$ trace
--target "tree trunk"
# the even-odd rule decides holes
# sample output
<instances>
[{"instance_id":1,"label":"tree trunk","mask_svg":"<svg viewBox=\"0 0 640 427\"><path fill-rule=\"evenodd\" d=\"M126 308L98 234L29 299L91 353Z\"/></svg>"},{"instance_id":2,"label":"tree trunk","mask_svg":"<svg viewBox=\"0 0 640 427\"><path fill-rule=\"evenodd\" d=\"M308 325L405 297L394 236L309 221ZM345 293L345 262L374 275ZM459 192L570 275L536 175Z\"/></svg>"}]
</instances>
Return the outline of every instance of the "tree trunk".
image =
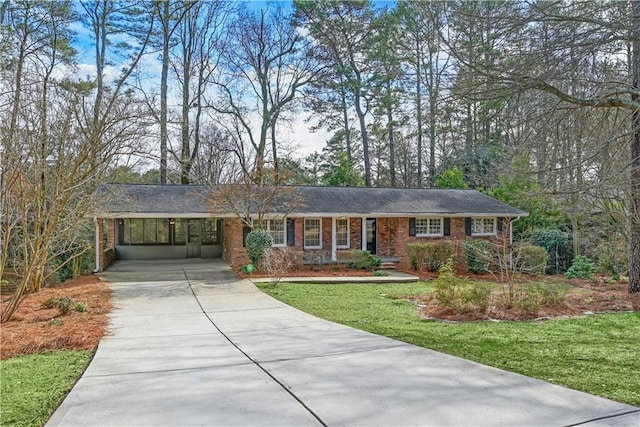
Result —
<instances>
[{"instance_id":1,"label":"tree trunk","mask_svg":"<svg viewBox=\"0 0 640 427\"><path fill-rule=\"evenodd\" d=\"M167 181L168 128L167 130L168 103L167 99L168 93L168 80L170 37L169 21L170 17L170 9L169 0L164 0L161 20L163 29L163 39L162 62L161 76L160 99L160 183L166 185Z\"/></svg>"},{"instance_id":2,"label":"tree trunk","mask_svg":"<svg viewBox=\"0 0 640 427\"><path fill-rule=\"evenodd\" d=\"M396 151L393 131L394 133L393 122L393 111L390 105L387 109L388 129L388 143L389 155L390 183L391 187L397 187L396 178L396 174L395 149ZM391 90L389 87L388 89L389 93Z\"/></svg>"},{"instance_id":3,"label":"tree trunk","mask_svg":"<svg viewBox=\"0 0 640 427\"><path fill-rule=\"evenodd\" d=\"M365 187L372 187L371 173L371 169L369 151L369 144L367 128L366 129L365 114L361 105L361 97L359 89L355 91L355 107L359 122L360 127L363 150L364 165L365 173Z\"/></svg>"},{"instance_id":4,"label":"tree trunk","mask_svg":"<svg viewBox=\"0 0 640 427\"><path fill-rule=\"evenodd\" d=\"M640 1L631 1L632 13L632 26L634 35L631 48L632 93L631 99L638 106L633 112L631 118L631 137L630 146L631 156L630 195L631 199L630 232L629 277L629 283L628 287L629 293L640 293L640 287Z\"/></svg>"},{"instance_id":5,"label":"tree trunk","mask_svg":"<svg viewBox=\"0 0 640 427\"><path fill-rule=\"evenodd\" d=\"M423 143L422 114L423 116L422 110L421 81L422 77L421 68L421 55L420 40L418 36L416 39L416 102L417 130L417 187L422 188L422 157ZM433 180L433 176L429 178Z\"/></svg>"}]
</instances>

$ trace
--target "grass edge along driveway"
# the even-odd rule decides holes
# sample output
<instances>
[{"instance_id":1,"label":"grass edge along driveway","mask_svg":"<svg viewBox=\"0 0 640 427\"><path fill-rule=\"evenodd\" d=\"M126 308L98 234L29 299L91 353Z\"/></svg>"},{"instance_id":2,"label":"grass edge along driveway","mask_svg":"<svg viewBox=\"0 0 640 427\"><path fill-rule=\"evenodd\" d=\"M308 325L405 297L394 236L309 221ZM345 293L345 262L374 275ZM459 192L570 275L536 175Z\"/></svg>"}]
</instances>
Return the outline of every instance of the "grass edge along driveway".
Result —
<instances>
[{"instance_id":1,"label":"grass edge along driveway","mask_svg":"<svg viewBox=\"0 0 640 427\"><path fill-rule=\"evenodd\" d=\"M430 285L423 282L407 284L258 284L259 288L276 299L315 316L352 327L510 371L636 406L640 406L639 367L637 361L640 338L640 313L604 314L573 318L561 318L543 321L447 323L423 319L418 314L416 305L397 296L419 294L431 291Z\"/></svg>"},{"instance_id":2,"label":"grass edge along driveway","mask_svg":"<svg viewBox=\"0 0 640 427\"><path fill-rule=\"evenodd\" d=\"M0 426L39 426L44 424L57 408L89 364L91 352L84 350L71 351L62 350L16 357L0 361L0 374L1 378L0 401L1 412L0 421Z\"/></svg>"}]
</instances>

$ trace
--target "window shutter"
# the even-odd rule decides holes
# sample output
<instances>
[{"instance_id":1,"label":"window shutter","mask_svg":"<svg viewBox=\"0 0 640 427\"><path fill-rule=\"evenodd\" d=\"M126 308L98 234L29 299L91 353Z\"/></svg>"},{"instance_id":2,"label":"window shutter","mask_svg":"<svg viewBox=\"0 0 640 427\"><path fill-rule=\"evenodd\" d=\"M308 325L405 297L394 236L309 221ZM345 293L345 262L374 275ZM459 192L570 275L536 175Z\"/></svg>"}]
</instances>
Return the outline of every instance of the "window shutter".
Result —
<instances>
[{"instance_id":1,"label":"window shutter","mask_svg":"<svg viewBox=\"0 0 640 427\"><path fill-rule=\"evenodd\" d=\"M446 236L450 236L451 232L451 219L447 217L443 219L443 235Z\"/></svg>"},{"instance_id":2,"label":"window shutter","mask_svg":"<svg viewBox=\"0 0 640 427\"><path fill-rule=\"evenodd\" d=\"M287 244L287 246L295 246L295 226L294 219L290 218L287 218L286 221Z\"/></svg>"},{"instance_id":3,"label":"window shutter","mask_svg":"<svg viewBox=\"0 0 640 427\"><path fill-rule=\"evenodd\" d=\"M243 247L246 247L246 240L247 236L251 230L251 227L250 227L245 224L243 226Z\"/></svg>"},{"instance_id":4,"label":"window shutter","mask_svg":"<svg viewBox=\"0 0 640 427\"><path fill-rule=\"evenodd\" d=\"M416 234L416 219L414 218L409 218L409 236L415 236Z\"/></svg>"},{"instance_id":5,"label":"window shutter","mask_svg":"<svg viewBox=\"0 0 640 427\"><path fill-rule=\"evenodd\" d=\"M465 233L467 236L471 236L472 232L472 219L470 218L465 218Z\"/></svg>"},{"instance_id":6,"label":"window shutter","mask_svg":"<svg viewBox=\"0 0 640 427\"><path fill-rule=\"evenodd\" d=\"M497 233L502 233L503 225L503 219L502 217L498 217L497 220Z\"/></svg>"}]
</instances>

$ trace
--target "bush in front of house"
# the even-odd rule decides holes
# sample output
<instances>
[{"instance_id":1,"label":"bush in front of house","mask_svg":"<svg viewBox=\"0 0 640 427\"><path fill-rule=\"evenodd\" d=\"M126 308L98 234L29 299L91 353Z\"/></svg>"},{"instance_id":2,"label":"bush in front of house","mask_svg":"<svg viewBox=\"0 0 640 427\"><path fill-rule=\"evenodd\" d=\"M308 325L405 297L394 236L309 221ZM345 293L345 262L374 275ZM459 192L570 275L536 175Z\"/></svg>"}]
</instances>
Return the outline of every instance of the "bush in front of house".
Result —
<instances>
[{"instance_id":1,"label":"bush in front of house","mask_svg":"<svg viewBox=\"0 0 640 427\"><path fill-rule=\"evenodd\" d=\"M360 269L373 270L380 266L381 262L379 258L367 251L354 249L339 250L336 255L338 264L343 264L353 269Z\"/></svg>"},{"instance_id":2,"label":"bush in front of house","mask_svg":"<svg viewBox=\"0 0 640 427\"><path fill-rule=\"evenodd\" d=\"M595 272L595 267L594 263L589 260L586 256L581 255L577 255L574 259L570 267L564 275L568 278L577 278L588 279L593 277Z\"/></svg>"},{"instance_id":3,"label":"bush in front of house","mask_svg":"<svg viewBox=\"0 0 640 427\"><path fill-rule=\"evenodd\" d=\"M481 274L489 272L489 268L492 257L490 247L490 242L486 240L465 240L462 245L465 255L468 270L472 273L477 274Z\"/></svg>"},{"instance_id":4,"label":"bush in front of house","mask_svg":"<svg viewBox=\"0 0 640 427\"><path fill-rule=\"evenodd\" d=\"M262 259L266 250L272 246L272 237L266 230L258 229L254 229L247 234L245 243L247 255L254 265L258 266L261 259Z\"/></svg>"},{"instance_id":5,"label":"bush in front of house","mask_svg":"<svg viewBox=\"0 0 640 427\"><path fill-rule=\"evenodd\" d=\"M538 275L544 275L546 271L549 255L547 251L544 247L538 246L528 243L518 243L513 246L514 257L514 267L517 272Z\"/></svg>"},{"instance_id":6,"label":"bush in front of house","mask_svg":"<svg viewBox=\"0 0 640 427\"><path fill-rule=\"evenodd\" d=\"M289 247L277 248L272 247L265 250L264 255L260 263L261 270L264 270L276 283L289 272L301 268L303 265L303 252Z\"/></svg>"},{"instance_id":7,"label":"bush in front of house","mask_svg":"<svg viewBox=\"0 0 640 427\"><path fill-rule=\"evenodd\" d=\"M435 297L439 305L455 310L457 312L469 312L476 311L485 312L489 306L490 302L491 292L490 287L485 283L464 283L455 277L456 265L455 258L451 257L440 267L438 278L434 281Z\"/></svg>"},{"instance_id":8,"label":"bush in front of house","mask_svg":"<svg viewBox=\"0 0 640 427\"><path fill-rule=\"evenodd\" d=\"M448 241L438 241L440 242L417 243L415 242L407 244L407 254L410 264L413 269L418 269L425 268L429 271L438 271L442 265L446 263L449 258L456 256L456 247L454 242Z\"/></svg>"}]
</instances>

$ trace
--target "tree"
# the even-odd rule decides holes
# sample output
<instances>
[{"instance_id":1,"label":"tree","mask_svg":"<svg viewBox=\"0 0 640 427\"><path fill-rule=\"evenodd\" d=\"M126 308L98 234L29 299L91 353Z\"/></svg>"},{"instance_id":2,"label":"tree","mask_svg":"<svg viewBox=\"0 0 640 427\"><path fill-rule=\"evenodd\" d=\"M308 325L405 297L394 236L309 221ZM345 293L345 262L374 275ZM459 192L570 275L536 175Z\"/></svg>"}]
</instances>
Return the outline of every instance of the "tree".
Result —
<instances>
[{"instance_id":1,"label":"tree","mask_svg":"<svg viewBox=\"0 0 640 427\"><path fill-rule=\"evenodd\" d=\"M469 188L465 181L463 172L456 166L452 167L452 168L444 170L441 175L437 179L435 184L437 188L443 188L464 189Z\"/></svg>"},{"instance_id":2,"label":"tree","mask_svg":"<svg viewBox=\"0 0 640 427\"><path fill-rule=\"evenodd\" d=\"M147 13L136 5L99 1L82 3L83 16L94 36L96 68L95 78L88 81L79 80L73 76L73 52L69 47L71 8L69 2L32 2L12 3L7 10L9 16L9 43L24 53L2 73L2 86L13 88L0 112L3 123L10 123L9 128L1 127L3 145L2 182L2 274L7 267L17 270L19 278L16 290L2 312L2 321L9 320L26 294L37 291L61 268L91 248L85 241L86 218L92 207L91 195L96 184L112 162L131 148L130 141L139 139L141 113L124 87L143 54L149 39L151 24L144 28L127 26L132 15ZM112 81L105 78L108 63L107 46L114 46L113 39L125 31L137 42L135 46L119 43L120 52L127 53L127 60L120 74Z\"/></svg>"},{"instance_id":3,"label":"tree","mask_svg":"<svg viewBox=\"0 0 640 427\"><path fill-rule=\"evenodd\" d=\"M319 2L302 0L294 0L296 21L307 29L314 46L314 55L329 66L318 80L317 91L328 90L336 90L338 94L333 105L340 108L344 118L344 133L350 139L350 130L346 116L351 107L355 110L361 138L364 167L365 186L372 186L371 164L369 149L369 133L367 125L367 118L370 112L369 80L372 72L367 51L372 39L375 14L369 1L348 1L331 0Z\"/></svg>"},{"instance_id":4,"label":"tree","mask_svg":"<svg viewBox=\"0 0 640 427\"><path fill-rule=\"evenodd\" d=\"M436 161L437 143L442 137L437 130L442 124L442 109L449 74L453 74L451 68L451 58L446 53L441 39L446 36L446 18L447 2L405 1L399 1L395 13L398 18L398 33L402 34L397 46L398 53L406 67L404 78L407 91L415 106L415 133L417 145L416 165L417 187L423 186L423 154L425 127L427 131L428 143L428 184L435 184L437 165Z\"/></svg>"},{"instance_id":5,"label":"tree","mask_svg":"<svg viewBox=\"0 0 640 427\"><path fill-rule=\"evenodd\" d=\"M303 208L307 203L295 187L282 185L289 177L277 171L270 169L263 169L261 175L244 175L237 183L216 186L212 186L210 196L207 201L210 211L215 214L224 213L233 215L243 221L244 225L250 228L254 227L254 219L258 225L263 223L266 215L275 215L279 218L284 218L290 213L297 209Z\"/></svg>"},{"instance_id":6,"label":"tree","mask_svg":"<svg viewBox=\"0 0 640 427\"><path fill-rule=\"evenodd\" d=\"M212 83L212 78L218 71L223 34L223 30L226 23L227 15L226 4L221 1L208 1L210 2L188 3L183 6L184 12L176 30L176 43L171 53L172 57L171 64L181 90L180 137L180 145L179 154L172 151L180 167L180 184L189 184L191 180L191 170L198 155L201 141L204 103L204 96L208 86ZM190 112L195 109L195 116Z\"/></svg>"},{"instance_id":7,"label":"tree","mask_svg":"<svg viewBox=\"0 0 640 427\"><path fill-rule=\"evenodd\" d=\"M228 28L229 34L229 43L224 54L224 60L227 65L224 76L215 82L217 89L216 98L207 104L218 113L232 119L240 141L248 140L254 156L253 166L256 177L262 177L262 171L265 167L268 147L267 143L270 138L274 169L278 169L278 149L277 126L287 112L295 108L302 88L315 77L317 62L306 53L306 43L292 23L285 9L278 3L269 3L266 9L254 11L245 8L239 10L235 19Z\"/></svg>"},{"instance_id":8,"label":"tree","mask_svg":"<svg viewBox=\"0 0 640 427\"><path fill-rule=\"evenodd\" d=\"M479 15L503 37L500 55L493 55L491 61L478 61L455 43L450 44L451 51L461 63L481 78L485 93L489 87L494 93L503 95L529 91L535 91L551 95L565 108L570 106L587 109L607 109L626 115L627 125L620 130L628 133L630 159L626 166L629 178L629 247L629 293L640 292L640 2L633 0L629 2L588 2L572 3L540 2L519 5L518 12L493 16ZM583 90L574 91L577 82ZM564 84L570 80L572 85Z\"/></svg>"}]
</instances>

